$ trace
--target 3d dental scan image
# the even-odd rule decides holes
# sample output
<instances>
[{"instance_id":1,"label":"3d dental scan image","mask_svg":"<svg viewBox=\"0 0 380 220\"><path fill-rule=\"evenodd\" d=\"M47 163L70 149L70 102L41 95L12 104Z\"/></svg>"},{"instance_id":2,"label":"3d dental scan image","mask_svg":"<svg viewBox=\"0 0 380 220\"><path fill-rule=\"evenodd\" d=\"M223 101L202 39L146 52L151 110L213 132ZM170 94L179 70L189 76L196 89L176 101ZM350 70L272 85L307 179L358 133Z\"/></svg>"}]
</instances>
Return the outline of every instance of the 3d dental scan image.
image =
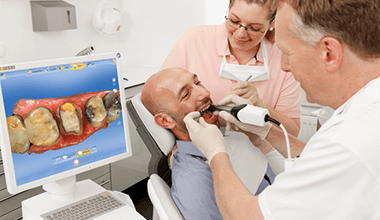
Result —
<instances>
[{"instance_id":1,"label":"3d dental scan image","mask_svg":"<svg viewBox=\"0 0 380 220\"><path fill-rule=\"evenodd\" d=\"M65 147L75 145L85 140L99 130L108 127L108 124L116 120L119 116L121 111L119 91L115 90L113 91L106 91L83 93L61 98L50 98L37 100L33 99L21 99L16 102L12 115L7 118L7 123L10 140L13 153L42 153L48 150L56 150Z\"/></svg>"}]
</instances>

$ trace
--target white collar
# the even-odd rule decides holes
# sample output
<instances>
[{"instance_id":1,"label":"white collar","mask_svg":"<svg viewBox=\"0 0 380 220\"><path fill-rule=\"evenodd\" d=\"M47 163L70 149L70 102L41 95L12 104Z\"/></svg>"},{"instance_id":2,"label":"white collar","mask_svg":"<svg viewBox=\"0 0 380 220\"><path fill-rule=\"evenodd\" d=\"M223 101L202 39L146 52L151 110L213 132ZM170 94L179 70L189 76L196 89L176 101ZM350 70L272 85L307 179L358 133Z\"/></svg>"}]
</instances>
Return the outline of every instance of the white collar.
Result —
<instances>
[{"instance_id":1,"label":"white collar","mask_svg":"<svg viewBox=\"0 0 380 220\"><path fill-rule=\"evenodd\" d=\"M333 117L339 114L350 112L358 111L364 107L373 103L380 99L380 77L375 79L374 79L362 88L356 93L348 100L334 112Z\"/></svg>"}]
</instances>

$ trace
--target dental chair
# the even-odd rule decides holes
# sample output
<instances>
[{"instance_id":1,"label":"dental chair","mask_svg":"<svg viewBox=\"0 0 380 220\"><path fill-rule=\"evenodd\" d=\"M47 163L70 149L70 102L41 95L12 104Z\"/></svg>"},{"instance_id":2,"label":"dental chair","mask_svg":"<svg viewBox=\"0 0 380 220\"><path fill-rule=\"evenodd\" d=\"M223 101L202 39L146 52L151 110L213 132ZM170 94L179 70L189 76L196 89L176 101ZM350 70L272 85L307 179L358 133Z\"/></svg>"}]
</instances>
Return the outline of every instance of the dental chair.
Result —
<instances>
[{"instance_id":1,"label":"dental chair","mask_svg":"<svg viewBox=\"0 0 380 220\"><path fill-rule=\"evenodd\" d=\"M171 131L159 126L155 123L153 115L147 110L141 101L141 93L137 93L131 100L127 101L127 106L128 112L135 126L137 131L150 152L152 156L148 166L148 173L150 177L148 181L148 194L153 206L153 220L161 219L162 220L182 220L184 219L171 197L170 189L171 183L171 171L169 168L167 161L167 156L172 150L176 143L176 139L174 135Z\"/></svg>"}]
</instances>

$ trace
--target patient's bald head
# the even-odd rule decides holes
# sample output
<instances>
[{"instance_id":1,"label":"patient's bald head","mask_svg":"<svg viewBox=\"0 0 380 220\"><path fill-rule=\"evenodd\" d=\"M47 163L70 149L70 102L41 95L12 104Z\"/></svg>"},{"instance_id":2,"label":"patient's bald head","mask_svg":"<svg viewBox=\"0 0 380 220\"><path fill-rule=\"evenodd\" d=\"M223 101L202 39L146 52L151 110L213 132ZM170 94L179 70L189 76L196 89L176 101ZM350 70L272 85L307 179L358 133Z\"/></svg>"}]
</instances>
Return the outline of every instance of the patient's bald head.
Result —
<instances>
[{"instance_id":1,"label":"patient's bald head","mask_svg":"<svg viewBox=\"0 0 380 220\"><path fill-rule=\"evenodd\" d=\"M163 110L166 109L165 103L166 97L161 95L170 87L170 82L173 78L172 74L180 74L182 69L166 69L159 72L153 75L146 81L142 91L141 98L142 102L152 115L154 115L161 111L165 111Z\"/></svg>"}]
</instances>

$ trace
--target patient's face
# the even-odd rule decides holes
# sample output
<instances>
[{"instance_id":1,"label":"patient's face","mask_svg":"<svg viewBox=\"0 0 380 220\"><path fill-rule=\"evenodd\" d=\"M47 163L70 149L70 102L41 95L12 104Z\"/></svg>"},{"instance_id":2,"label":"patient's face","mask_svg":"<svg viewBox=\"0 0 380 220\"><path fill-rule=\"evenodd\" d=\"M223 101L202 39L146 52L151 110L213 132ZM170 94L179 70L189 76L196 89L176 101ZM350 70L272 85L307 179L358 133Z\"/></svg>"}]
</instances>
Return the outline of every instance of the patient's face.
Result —
<instances>
[{"instance_id":1,"label":"patient's face","mask_svg":"<svg viewBox=\"0 0 380 220\"><path fill-rule=\"evenodd\" d=\"M206 122L219 125L218 122L218 117L213 115L211 112L205 111L212 103L210 97L210 93L202 84L196 75L185 70L178 69L173 73L164 75L164 77L159 83L157 87L158 95L163 102L161 102L166 113L172 117L181 131L187 133L187 130L183 121L183 119L189 112L198 111L204 114L202 115Z\"/></svg>"}]
</instances>

